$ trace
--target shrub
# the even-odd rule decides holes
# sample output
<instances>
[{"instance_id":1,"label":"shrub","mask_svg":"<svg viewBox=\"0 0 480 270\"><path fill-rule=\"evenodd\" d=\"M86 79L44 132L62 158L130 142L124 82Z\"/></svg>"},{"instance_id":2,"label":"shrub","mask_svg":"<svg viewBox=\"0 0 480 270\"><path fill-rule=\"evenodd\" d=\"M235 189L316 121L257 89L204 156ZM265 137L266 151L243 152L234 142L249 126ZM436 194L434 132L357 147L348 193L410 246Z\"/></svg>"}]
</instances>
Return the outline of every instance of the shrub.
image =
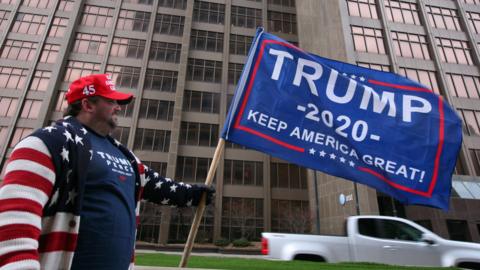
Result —
<instances>
[{"instance_id":1,"label":"shrub","mask_svg":"<svg viewBox=\"0 0 480 270\"><path fill-rule=\"evenodd\" d=\"M246 247L250 246L250 242L245 238L239 238L241 239L237 239L232 242L233 246L238 247Z\"/></svg>"},{"instance_id":2,"label":"shrub","mask_svg":"<svg viewBox=\"0 0 480 270\"><path fill-rule=\"evenodd\" d=\"M215 240L214 243L215 246L224 247L228 245L229 245L230 241L228 239L224 238L222 238Z\"/></svg>"}]
</instances>

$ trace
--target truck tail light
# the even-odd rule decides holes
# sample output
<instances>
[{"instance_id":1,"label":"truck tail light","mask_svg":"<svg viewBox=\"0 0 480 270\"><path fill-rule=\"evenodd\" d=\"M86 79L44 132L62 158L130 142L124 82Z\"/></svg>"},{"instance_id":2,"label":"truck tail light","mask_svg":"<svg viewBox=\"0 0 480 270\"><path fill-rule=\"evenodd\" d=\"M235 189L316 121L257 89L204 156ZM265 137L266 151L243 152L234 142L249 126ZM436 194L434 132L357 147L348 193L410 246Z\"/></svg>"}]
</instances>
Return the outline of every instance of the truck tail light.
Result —
<instances>
[{"instance_id":1,"label":"truck tail light","mask_svg":"<svg viewBox=\"0 0 480 270\"><path fill-rule=\"evenodd\" d=\"M261 243L262 246L261 251L262 255L268 255L269 252L268 247L268 239L263 237Z\"/></svg>"}]
</instances>

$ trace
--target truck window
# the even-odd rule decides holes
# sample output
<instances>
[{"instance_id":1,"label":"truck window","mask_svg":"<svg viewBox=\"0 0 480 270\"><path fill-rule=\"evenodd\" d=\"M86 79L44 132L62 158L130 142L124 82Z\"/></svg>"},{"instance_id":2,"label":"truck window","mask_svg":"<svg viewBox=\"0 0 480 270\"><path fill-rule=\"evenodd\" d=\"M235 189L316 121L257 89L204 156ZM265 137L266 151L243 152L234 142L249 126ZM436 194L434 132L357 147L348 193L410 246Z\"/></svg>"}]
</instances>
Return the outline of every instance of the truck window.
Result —
<instances>
[{"instance_id":1,"label":"truck window","mask_svg":"<svg viewBox=\"0 0 480 270\"><path fill-rule=\"evenodd\" d=\"M421 231L405 223L399 221L393 220L363 218L358 220L358 230L361 235L385 239L399 240L412 241L420 241L422 235Z\"/></svg>"}]
</instances>

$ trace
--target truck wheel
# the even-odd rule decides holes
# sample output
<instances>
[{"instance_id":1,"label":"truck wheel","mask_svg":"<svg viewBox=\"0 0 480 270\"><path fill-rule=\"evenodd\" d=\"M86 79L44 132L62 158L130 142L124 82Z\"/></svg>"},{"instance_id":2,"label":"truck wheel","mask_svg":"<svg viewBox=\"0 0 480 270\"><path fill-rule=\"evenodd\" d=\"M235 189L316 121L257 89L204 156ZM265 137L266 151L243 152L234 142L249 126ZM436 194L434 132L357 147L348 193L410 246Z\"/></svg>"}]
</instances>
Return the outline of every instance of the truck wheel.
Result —
<instances>
[{"instance_id":1,"label":"truck wheel","mask_svg":"<svg viewBox=\"0 0 480 270\"><path fill-rule=\"evenodd\" d=\"M470 262L462 262L457 265L457 267L465 269L472 269L476 270L480 269L480 263Z\"/></svg>"},{"instance_id":2,"label":"truck wheel","mask_svg":"<svg viewBox=\"0 0 480 270\"><path fill-rule=\"evenodd\" d=\"M322 257L317 255L309 254L297 254L296 256L295 254L294 260L302 260L309 261L322 262L326 262L326 260Z\"/></svg>"}]
</instances>

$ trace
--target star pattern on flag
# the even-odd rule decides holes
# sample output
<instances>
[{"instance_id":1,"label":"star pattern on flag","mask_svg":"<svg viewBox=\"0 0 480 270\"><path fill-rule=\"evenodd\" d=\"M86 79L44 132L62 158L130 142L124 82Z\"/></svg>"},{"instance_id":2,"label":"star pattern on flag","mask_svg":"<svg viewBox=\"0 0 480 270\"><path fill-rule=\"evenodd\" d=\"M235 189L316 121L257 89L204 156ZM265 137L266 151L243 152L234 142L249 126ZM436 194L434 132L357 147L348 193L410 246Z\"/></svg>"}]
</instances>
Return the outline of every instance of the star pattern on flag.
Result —
<instances>
[{"instance_id":1,"label":"star pattern on flag","mask_svg":"<svg viewBox=\"0 0 480 270\"><path fill-rule=\"evenodd\" d=\"M93 150L89 150L90 156L90 160L92 160L93 156Z\"/></svg>"},{"instance_id":2,"label":"star pattern on flag","mask_svg":"<svg viewBox=\"0 0 480 270\"><path fill-rule=\"evenodd\" d=\"M173 180L170 178L166 178L164 179L168 182L172 182Z\"/></svg>"},{"instance_id":3,"label":"star pattern on flag","mask_svg":"<svg viewBox=\"0 0 480 270\"><path fill-rule=\"evenodd\" d=\"M360 76L356 74L350 74L350 75L346 73L342 73L343 76L354 80L358 80L357 79L363 83L367 81L367 79L362 75Z\"/></svg>"},{"instance_id":4,"label":"star pattern on flag","mask_svg":"<svg viewBox=\"0 0 480 270\"><path fill-rule=\"evenodd\" d=\"M346 159L344 157L340 157L340 161L341 163L345 163Z\"/></svg>"},{"instance_id":5,"label":"star pattern on flag","mask_svg":"<svg viewBox=\"0 0 480 270\"><path fill-rule=\"evenodd\" d=\"M49 205L49 207L53 206L57 201L59 196L59 191L57 188L53 195L51 201Z\"/></svg>"},{"instance_id":6,"label":"star pattern on flag","mask_svg":"<svg viewBox=\"0 0 480 270\"><path fill-rule=\"evenodd\" d=\"M62 158L62 160L67 160L65 161L69 162L69 151L64 147L63 146L62 151L60 154Z\"/></svg>"},{"instance_id":7,"label":"star pattern on flag","mask_svg":"<svg viewBox=\"0 0 480 270\"><path fill-rule=\"evenodd\" d=\"M309 150L309 154L314 155L316 151L316 150L312 148L310 149Z\"/></svg>"},{"instance_id":8,"label":"star pattern on flag","mask_svg":"<svg viewBox=\"0 0 480 270\"><path fill-rule=\"evenodd\" d=\"M69 183L71 179L72 169L69 169L67 172L66 177L66 182L68 186L68 182Z\"/></svg>"},{"instance_id":9,"label":"star pattern on flag","mask_svg":"<svg viewBox=\"0 0 480 270\"><path fill-rule=\"evenodd\" d=\"M66 122L63 122L62 125L67 128L70 124Z\"/></svg>"},{"instance_id":10,"label":"star pattern on flag","mask_svg":"<svg viewBox=\"0 0 480 270\"><path fill-rule=\"evenodd\" d=\"M170 186L170 191L172 192L176 192L176 189L179 187L177 185L173 184L174 185Z\"/></svg>"},{"instance_id":11,"label":"star pattern on flag","mask_svg":"<svg viewBox=\"0 0 480 270\"><path fill-rule=\"evenodd\" d=\"M49 126L42 129L48 131L49 134L50 132L51 134L52 130L56 130L57 129L53 126Z\"/></svg>"},{"instance_id":12,"label":"star pattern on flag","mask_svg":"<svg viewBox=\"0 0 480 270\"><path fill-rule=\"evenodd\" d=\"M309 148L309 154L316 153L318 153L318 156L323 158L327 158L333 161L337 161L346 165L348 165L351 167L355 167L355 162L346 158L343 156L338 156L334 153L328 153L324 151L325 150L311 148L310 150Z\"/></svg>"},{"instance_id":13,"label":"star pattern on flag","mask_svg":"<svg viewBox=\"0 0 480 270\"><path fill-rule=\"evenodd\" d=\"M187 189L191 189L189 188L193 187L189 184L187 184L185 185Z\"/></svg>"},{"instance_id":14,"label":"star pattern on flag","mask_svg":"<svg viewBox=\"0 0 480 270\"><path fill-rule=\"evenodd\" d=\"M71 202L73 205L75 197L78 195L75 190L72 189L72 190L68 192L68 198L66 202L65 203L65 204L69 204Z\"/></svg>"},{"instance_id":15,"label":"star pattern on flag","mask_svg":"<svg viewBox=\"0 0 480 270\"><path fill-rule=\"evenodd\" d=\"M319 152L319 154L322 158L323 157L326 155L326 151L325 153L323 150Z\"/></svg>"},{"instance_id":16,"label":"star pattern on flag","mask_svg":"<svg viewBox=\"0 0 480 270\"><path fill-rule=\"evenodd\" d=\"M84 128L79 129L82 131L85 136L88 132L85 128Z\"/></svg>"},{"instance_id":17,"label":"star pattern on flag","mask_svg":"<svg viewBox=\"0 0 480 270\"><path fill-rule=\"evenodd\" d=\"M351 161L349 161L349 165L352 167L356 166L355 165L355 163Z\"/></svg>"},{"instance_id":18,"label":"star pattern on flag","mask_svg":"<svg viewBox=\"0 0 480 270\"><path fill-rule=\"evenodd\" d=\"M167 205L169 201L170 200L166 198L162 200L161 203L161 204L166 205Z\"/></svg>"},{"instance_id":19,"label":"star pattern on flag","mask_svg":"<svg viewBox=\"0 0 480 270\"><path fill-rule=\"evenodd\" d=\"M71 133L66 130L65 131L63 134L66 138L67 143L69 140L73 142L74 141Z\"/></svg>"},{"instance_id":20,"label":"star pattern on flag","mask_svg":"<svg viewBox=\"0 0 480 270\"><path fill-rule=\"evenodd\" d=\"M159 177L159 173L155 172L154 175L155 178L158 178Z\"/></svg>"},{"instance_id":21,"label":"star pattern on flag","mask_svg":"<svg viewBox=\"0 0 480 270\"><path fill-rule=\"evenodd\" d=\"M117 147L119 147L121 144L118 140L114 139L114 142Z\"/></svg>"},{"instance_id":22,"label":"star pattern on flag","mask_svg":"<svg viewBox=\"0 0 480 270\"><path fill-rule=\"evenodd\" d=\"M83 138L77 135L75 135L75 143L78 144L80 143L83 147L84 146L83 142Z\"/></svg>"},{"instance_id":23,"label":"star pattern on flag","mask_svg":"<svg viewBox=\"0 0 480 270\"><path fill-rule=\"evenodd\" d=\"M328 156L330 156L330 159L335 159L336 157L337 156L333 153L332 153Z\"/></svg>"},{"instance_id":24,"label":"star pattern on flag","mask_svg":"<svg viewBox=\"0 0 480 270\"><path fill-rule=\"evenodd\" d=\"M160 181L155 184L155 189L160 189L163 183L164 182Z\"/></svg>"},{"instance_id":25,"label":"star pattern on flag","mask_svg":"<svg viewBox=\"0 0 480 270\"><path fill-rule=\"evenodd\" d=\"M148 175L145 179L145 183L149 183L147 182L151 181L150 175L149 177Z\"/></svg>"},{"instance_id":26,"label":"star pattern on flag","mask_svg":"<svg viewBox=\"0 0 480 270\"><path fill-rule=\"evenodd\" d=\"M191 207L192 205L193 200L189 200L186 205L187 207Z\"/></svg>"}]
</instances>

